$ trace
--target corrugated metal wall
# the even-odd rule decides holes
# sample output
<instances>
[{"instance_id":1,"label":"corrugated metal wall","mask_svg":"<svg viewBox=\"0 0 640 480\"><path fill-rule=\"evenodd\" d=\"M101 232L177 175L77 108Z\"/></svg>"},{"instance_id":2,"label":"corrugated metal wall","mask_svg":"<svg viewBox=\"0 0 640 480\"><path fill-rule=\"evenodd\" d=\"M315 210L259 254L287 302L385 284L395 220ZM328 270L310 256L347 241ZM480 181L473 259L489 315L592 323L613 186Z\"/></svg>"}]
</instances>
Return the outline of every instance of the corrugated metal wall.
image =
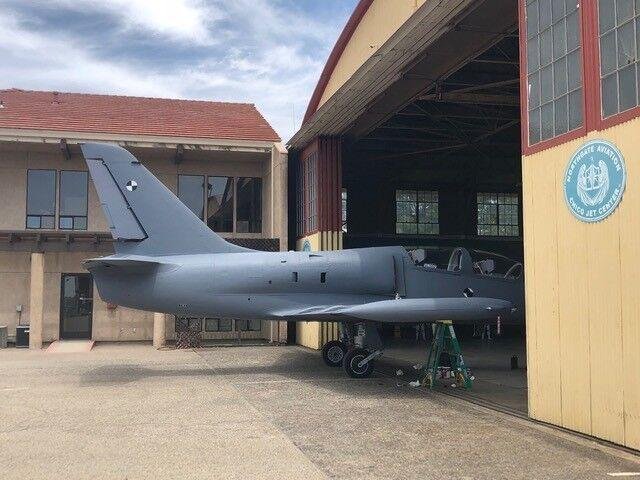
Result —
<instances>
[{"instance_id":1,"label":"corrugated metal wall","mask_svg":"<svg viewBox=\"0 0 640 480\"><path fill-rule=\"evenodd\" d=\"M305 149L303 157L317 150L318 167L317 184L316 188L318 207L318 231L298 240L296 249L301 250L305 241L309 241L312 251L342 249L341 214L341 191L342 187L341 158L341 141L337 138L328 138L322 137L317 139ZM321 348L326 342L340 338L337 324L331 323L306 322L297 324L297 343L312 348Z\"/></svg>"},{"instance_id":2,"label":"corrugated metal wall","mask_svg":"<svg viewBox=\"0 0 640 480\"><path fill-rule=\"evenodd\" d=\"M523 191L529 405L531 417L592 435L640 450L640 296L637 290L640 283L640 183L640 118L601 132L593 132L586 137L523 158ZM627 186L620 206L610 217L598 223L586 224L573 217L564 202L563 177L571 156L584 142L597 138L604 139L616 144L626 160Z\"/></svg>"}]
</instances>

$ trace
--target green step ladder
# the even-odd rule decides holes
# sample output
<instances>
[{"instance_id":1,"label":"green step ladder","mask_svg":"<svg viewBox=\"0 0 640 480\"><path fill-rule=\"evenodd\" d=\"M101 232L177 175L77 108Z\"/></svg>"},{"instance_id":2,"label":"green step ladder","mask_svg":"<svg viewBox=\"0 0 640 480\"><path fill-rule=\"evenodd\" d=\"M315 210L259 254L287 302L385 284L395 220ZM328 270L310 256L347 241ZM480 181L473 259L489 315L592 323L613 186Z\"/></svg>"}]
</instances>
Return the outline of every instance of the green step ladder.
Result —
<instances>
[{"instance_id":1,"label":"green step ladder","mask_svg":"<svg viewBox=\"0 0 640 480\"><path fill-rule=\"evenodd\" d=\"M471 388L473 379L464 363L459 343L456 336L452 321L439 321L434 324L434 330L432 342L429 352L427 362L424 367L421 383L421 385L433 388L439 370L442 366L440 363L442 353L448 354L451 362L451 370L454 374L455 381L455 385L469 389Z\"/></svg>"}]
</instances>

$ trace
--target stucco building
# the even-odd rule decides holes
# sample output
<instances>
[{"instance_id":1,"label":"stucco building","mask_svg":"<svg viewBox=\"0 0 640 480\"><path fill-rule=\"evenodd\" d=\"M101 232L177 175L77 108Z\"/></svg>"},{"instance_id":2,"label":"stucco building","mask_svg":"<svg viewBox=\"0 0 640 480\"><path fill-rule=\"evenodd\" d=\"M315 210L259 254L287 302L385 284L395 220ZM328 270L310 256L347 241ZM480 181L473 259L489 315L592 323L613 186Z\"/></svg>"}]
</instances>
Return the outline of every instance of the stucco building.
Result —
<instances>
[{"instance_id":1,"label":"stucco building","mask_svg":"<svg viewBox=\"0 0 640 480\"><path fill-rule=\"evenodd\" d=\"M287 249L286 226L286 154L276 133L253 105L247 104L11 90L0 90L0 292L0 325L7 325L10 339L15 337L16 326L30 324L32 347L63 338L85 338L101 341L151 340L154 334L171 338L175 329L173 316L137 311L105 303L100 299L89 274L81 267L82 260L112 253L111 234L78 145L82 142L96 141L115 143L128 149L170 189L216 232L235 243L262 250L283 250ZM257 322L237 322L233 319L203 319L203 338L263 339L277 341L286 338L286 326Z\"/></svg>"}]
</instances>

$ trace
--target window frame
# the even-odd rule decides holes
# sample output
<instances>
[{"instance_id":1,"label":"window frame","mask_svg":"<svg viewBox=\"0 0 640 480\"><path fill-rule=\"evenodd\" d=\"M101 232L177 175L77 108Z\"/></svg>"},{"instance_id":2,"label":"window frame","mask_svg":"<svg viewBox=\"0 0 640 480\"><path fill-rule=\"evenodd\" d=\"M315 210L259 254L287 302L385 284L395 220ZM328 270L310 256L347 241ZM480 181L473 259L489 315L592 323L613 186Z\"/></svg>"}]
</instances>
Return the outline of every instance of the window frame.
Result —
<instances>
[{"instance_id":1,"label":"window frame","mask_svg":"<svg viewBox=\"0 0 640 480\"><path fill-rule=\"evenodd\" d=\"M303 238L316 233L320 231L319 218L320 210L318 201L319 199L319 153L315 148L312 152L300 159L298 166L296 188L296 234L297 238Z\"/></svg>"},{"instance_id":2,"label":"window frame","mask_svg":"<svg viewBox=\"0 0 640 480\"><path fill-rule=\"evenodd\" d=\"M240 176L221 174L178 173L177 176L176 190L178 199L182 202L180 198L180 176L201 177L204 179L203 195L203 218L200 219L209 228L208 220L209 204L209 193L208 188L210 178L224 178L231 179L233 191L232 196L232 227L231 231L217 231L210 229L219 235L238 235L259 236L264 234L264 226L263 222L264 218L264 178L260 176ZM260 223L261 227L259 232L239 232L237 228L238 181L242 178L258 179L261 183L260 210Z\"/></svg>"},{"instance_id":3,"label":"window frame","mask_svg":"<svg viewBox=\"0 0 640 480\"><path fill-rule=\"evenodd\" d=\"M521 196L518 192L492 191L476 191L476 236L480 238L487 238L514 239L522 237L522 217L521 208L522 200ZM480 234L478 230L479 226L482 225L493 226L493 224L480 224L478 221L478 208L480 204L478 200L479 195L496 195L496 217L497 221L496 225L498 233L494 235L492 234ZM501 225L500 220L500 205L499 201L500 195L514 195L517 201L516 208L518 233L515 235L501 235L499 232L500 226L513 227L513 224L509 224ZM502 204L505 205L515 205L513 204Z\"/></svg>"},{"instance_id":4,"label":"window frame","mask_svg":"<svg viewBox=\"0 0 640 480\"><path fill-rule=\"evenodd\" d=\"M436 236L440 235L440 206L440 194L438 189L427 189L420 187L410 187L406 188L398 187L394 189L394 202L395 208L394 235L408 235L431 236ZM398 205L397 192L406 191L414 192L416 195L415 205L416 209L416 222L398 222ZM437 202L421 202L424 203L436 203L438 210L437 222L433 222L420 223L420 193L436 194L437 198ZM416 225L416 233L402 233L398 232L398 223L409 225ZM420 233L419 225L425 225L436 225L438 232L436 233ZM407 201L400 201L403 203L411 203Z\"/></svg>"},{"instance_id":5,"label":"window frame","mask_svg":"<svg viewBox=\"0 0 640 480\"><path fill-rule=\"evenodd\" d=\"M296 237L300 238L304 236L304 191L305 193L304 184L304 171L302 162L299 162L297 166L296 177L296 216L295 220L296 224Z\"/></svg>"},{"instance_id":6,"label":"window frame","mask_svg":"<svg viewBox=\"0 0 640 480\"><path fill-rule=\"evenodd\" d=\"M28 168L26 171L25 194L25 230L30 230L34 231L41 230L58 230L57 226L58 224L59 184L58 186L59 173L57 169L36 168L32 169ZM28 226L28 217L40 217L40 225L42 225L42 217L50 217L50 215L29 215L29 173L33 171L41 171L54 172L54 197L53 220L53 228L43 228L42 226L35 228Z\"/></svg>"},{"instance_id":7,"label":"window frame","mask_svg":"<svg viewBox=\"0 0 640 480\"><path fill-rule=\"evenodd\" d=\"M207 214L208 195L207 197L208 176L204 175L187 173L178 173L177 180L176 191L177 189L177 196L183 204L189 208L182 200L180 197L180 177L199 177L203 179L202 193L203 207L202 217L197 217L204 222Z\"/></svg>"},{"instance_id":8,"label":"window frame","mask_svg":"<svg viewBox=\"0 0 640 480\"><path fill-rule=\"evenodd\" d=\"M603 113L602 102L601 56L599 26L599 0L595 0L589 7L593 31L594 71L593 75L596 87L593 92L594 96L595 116L595 129L599 130L603 130L628 121L640 116L640 102L635 106L605 118ZM640 90L640 83L636 78L636 88ZM636 22L633 18L632 22ZM638 56L638 51L635 55Z\"/></svg>"},{"instance_id":9,"label":"window frame","mask_svg":"<svg viewBox=\"0 0 640 480\"><path fill-rule=\"evenodd\" d=\"M263 222L263 207L264 183L262 177L248 176L240 176L238 177L234 177L234 193L233 191L234 199L233 226L233 233L253 235L262 235L264 227ZM238 220L237 216L238 212L238 205L239 181L242 179L259 180L260 190L260 195L259 199L260 203L259 207L260 217L260 227L259 231L253 232L239 232L237 226Z\"/></svg>"},{"instance_id":10,"label":"window frame","mask_svg":"<svg viewBox=\"0 0 640 480\"><path fill-rule=\"evenodd\" d=\"M318 159L319 155L316 149L303 160L304 184L304 207L303 232L305 236L315 233L319 231L318 218Z\"/></svg>"},{"instance_id":11,"label":"window frame","mask_svg":"<svg viewBox=\"0 0 640 480\"><path fill-rule=\"evenodd\" d=\"M580 30L581 65L582 87L582 107L583 117L582 126L559 135L530 145L529 140L528 77L527 52L526 7L527 0L518 0L519 18L520 83L521 136L522 154L529 155L556 146L563 144L586 135L588 126L589 109L586 101L587 97L588 81L586 74L590 69L585 68L589 46L586 41L585 28L585 21L588 17L584 12L589 9L580 2L578 9L578 22Z\"/></svg>"},{"instance_id":12,"label":"window frame","mask_svg":"<svg viewBox=\"0 0 640 480\"><path fill-rule=\"evenodd\" d=\"M232 175L214 174L205 174L205 193L204 213L205 219L203 220L207 227L219 235L222 234L236 234L236 211L237 205L236 194L237 186L236 177ZM232 180L232 186L233 190L232 195L232 226L231 231L215 231L209 225L209 178L226 178Z\"/></svg>"},{"instance_id":13,"label":"window frame","mask_svg":"<svg viewBox=\"0 0 640 480\"><path fill-rule=\"evenodd\" d=\"M234 323L233 319L224 318L218 317L205 317L203 320L203 333L226 333L234 331ZM207 322L210 321L217 321L217 329L209 329ZM221 329L220 326L222 321L226 321L230 322L229 325L229 329Z\"/></svg>"},{"instance_id":14,"label":"window frame","mask_svg":"<svg viewBox=\"0 0 640 480\"><path fill-rule=\"evenodd\" d=\"M581 64L583 84L583 126L575 130L547 140L532 145L528 144L528 134L529 124L528 113L526 39L526 0L518 0L519 18L520 82L521 133L522 155L527 156L560 145L585 136L592 131L601 131L631 120L640 116L640 105L603 119L602 104L599 23L599 2L580 2L579 8L580 24L580 37L582 49L582 60Z\"/></svg>"},{"instance_id":15,"label":"window frame","mask_svg":"<svg viewBox=\"0 0 640 480\"><path fill-rule=\"evenodd\" d=\"M86 170L58 170L57 175L56 184L57 188L56 197L57 202L56 209L56 229L69 232L78 231L88 231L89 222L88 221L89 199L89 172ZM62 215L62 177L65 172L85 173L86 177L86 202L85 215ZM74 228L75 222L75 218L82 218L84 217L86 221L86 227L83 229L78 229ZM60 226L60 221L63 217L72 219L72 228L64 228Z\"/></svg>"},{"instance_id":16,"label":"window frame","mask_svg":"<svg viewBox=\"0 0 640 480\"><path fill-rule=\"evenodd\" d=\"M233 327L234 331L239 333L244 332L261 332L262 330L263 324L262 320L258 319L248 319L244 320L240 319L234 319L233 323ZM253 322L258 322L259 328L251 328ZM247 328L238 328L238 324L242 325L243 321L246 327Z\"/></svg>"}]
</instances>

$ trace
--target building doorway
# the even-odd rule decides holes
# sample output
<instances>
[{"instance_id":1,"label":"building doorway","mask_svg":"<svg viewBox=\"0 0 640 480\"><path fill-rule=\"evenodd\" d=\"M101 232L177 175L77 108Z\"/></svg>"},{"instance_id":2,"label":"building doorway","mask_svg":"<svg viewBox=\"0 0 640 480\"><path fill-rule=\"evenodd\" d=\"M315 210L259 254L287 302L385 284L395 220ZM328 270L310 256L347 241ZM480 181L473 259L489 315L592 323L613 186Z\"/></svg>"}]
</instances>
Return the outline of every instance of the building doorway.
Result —
<instances>
[{"instance_id":1,"label":"building doorway","mask_svg":"<svg viewBox=\"0 0 640 480\"><path fill-rule=\"evenodd\" d=\"M91 274L85 273L76 273L72 274L62 274L61 281L60 326L60 339L91 339L92 331L93 289L93 282Z\"/></svg>"}]
</instances>

